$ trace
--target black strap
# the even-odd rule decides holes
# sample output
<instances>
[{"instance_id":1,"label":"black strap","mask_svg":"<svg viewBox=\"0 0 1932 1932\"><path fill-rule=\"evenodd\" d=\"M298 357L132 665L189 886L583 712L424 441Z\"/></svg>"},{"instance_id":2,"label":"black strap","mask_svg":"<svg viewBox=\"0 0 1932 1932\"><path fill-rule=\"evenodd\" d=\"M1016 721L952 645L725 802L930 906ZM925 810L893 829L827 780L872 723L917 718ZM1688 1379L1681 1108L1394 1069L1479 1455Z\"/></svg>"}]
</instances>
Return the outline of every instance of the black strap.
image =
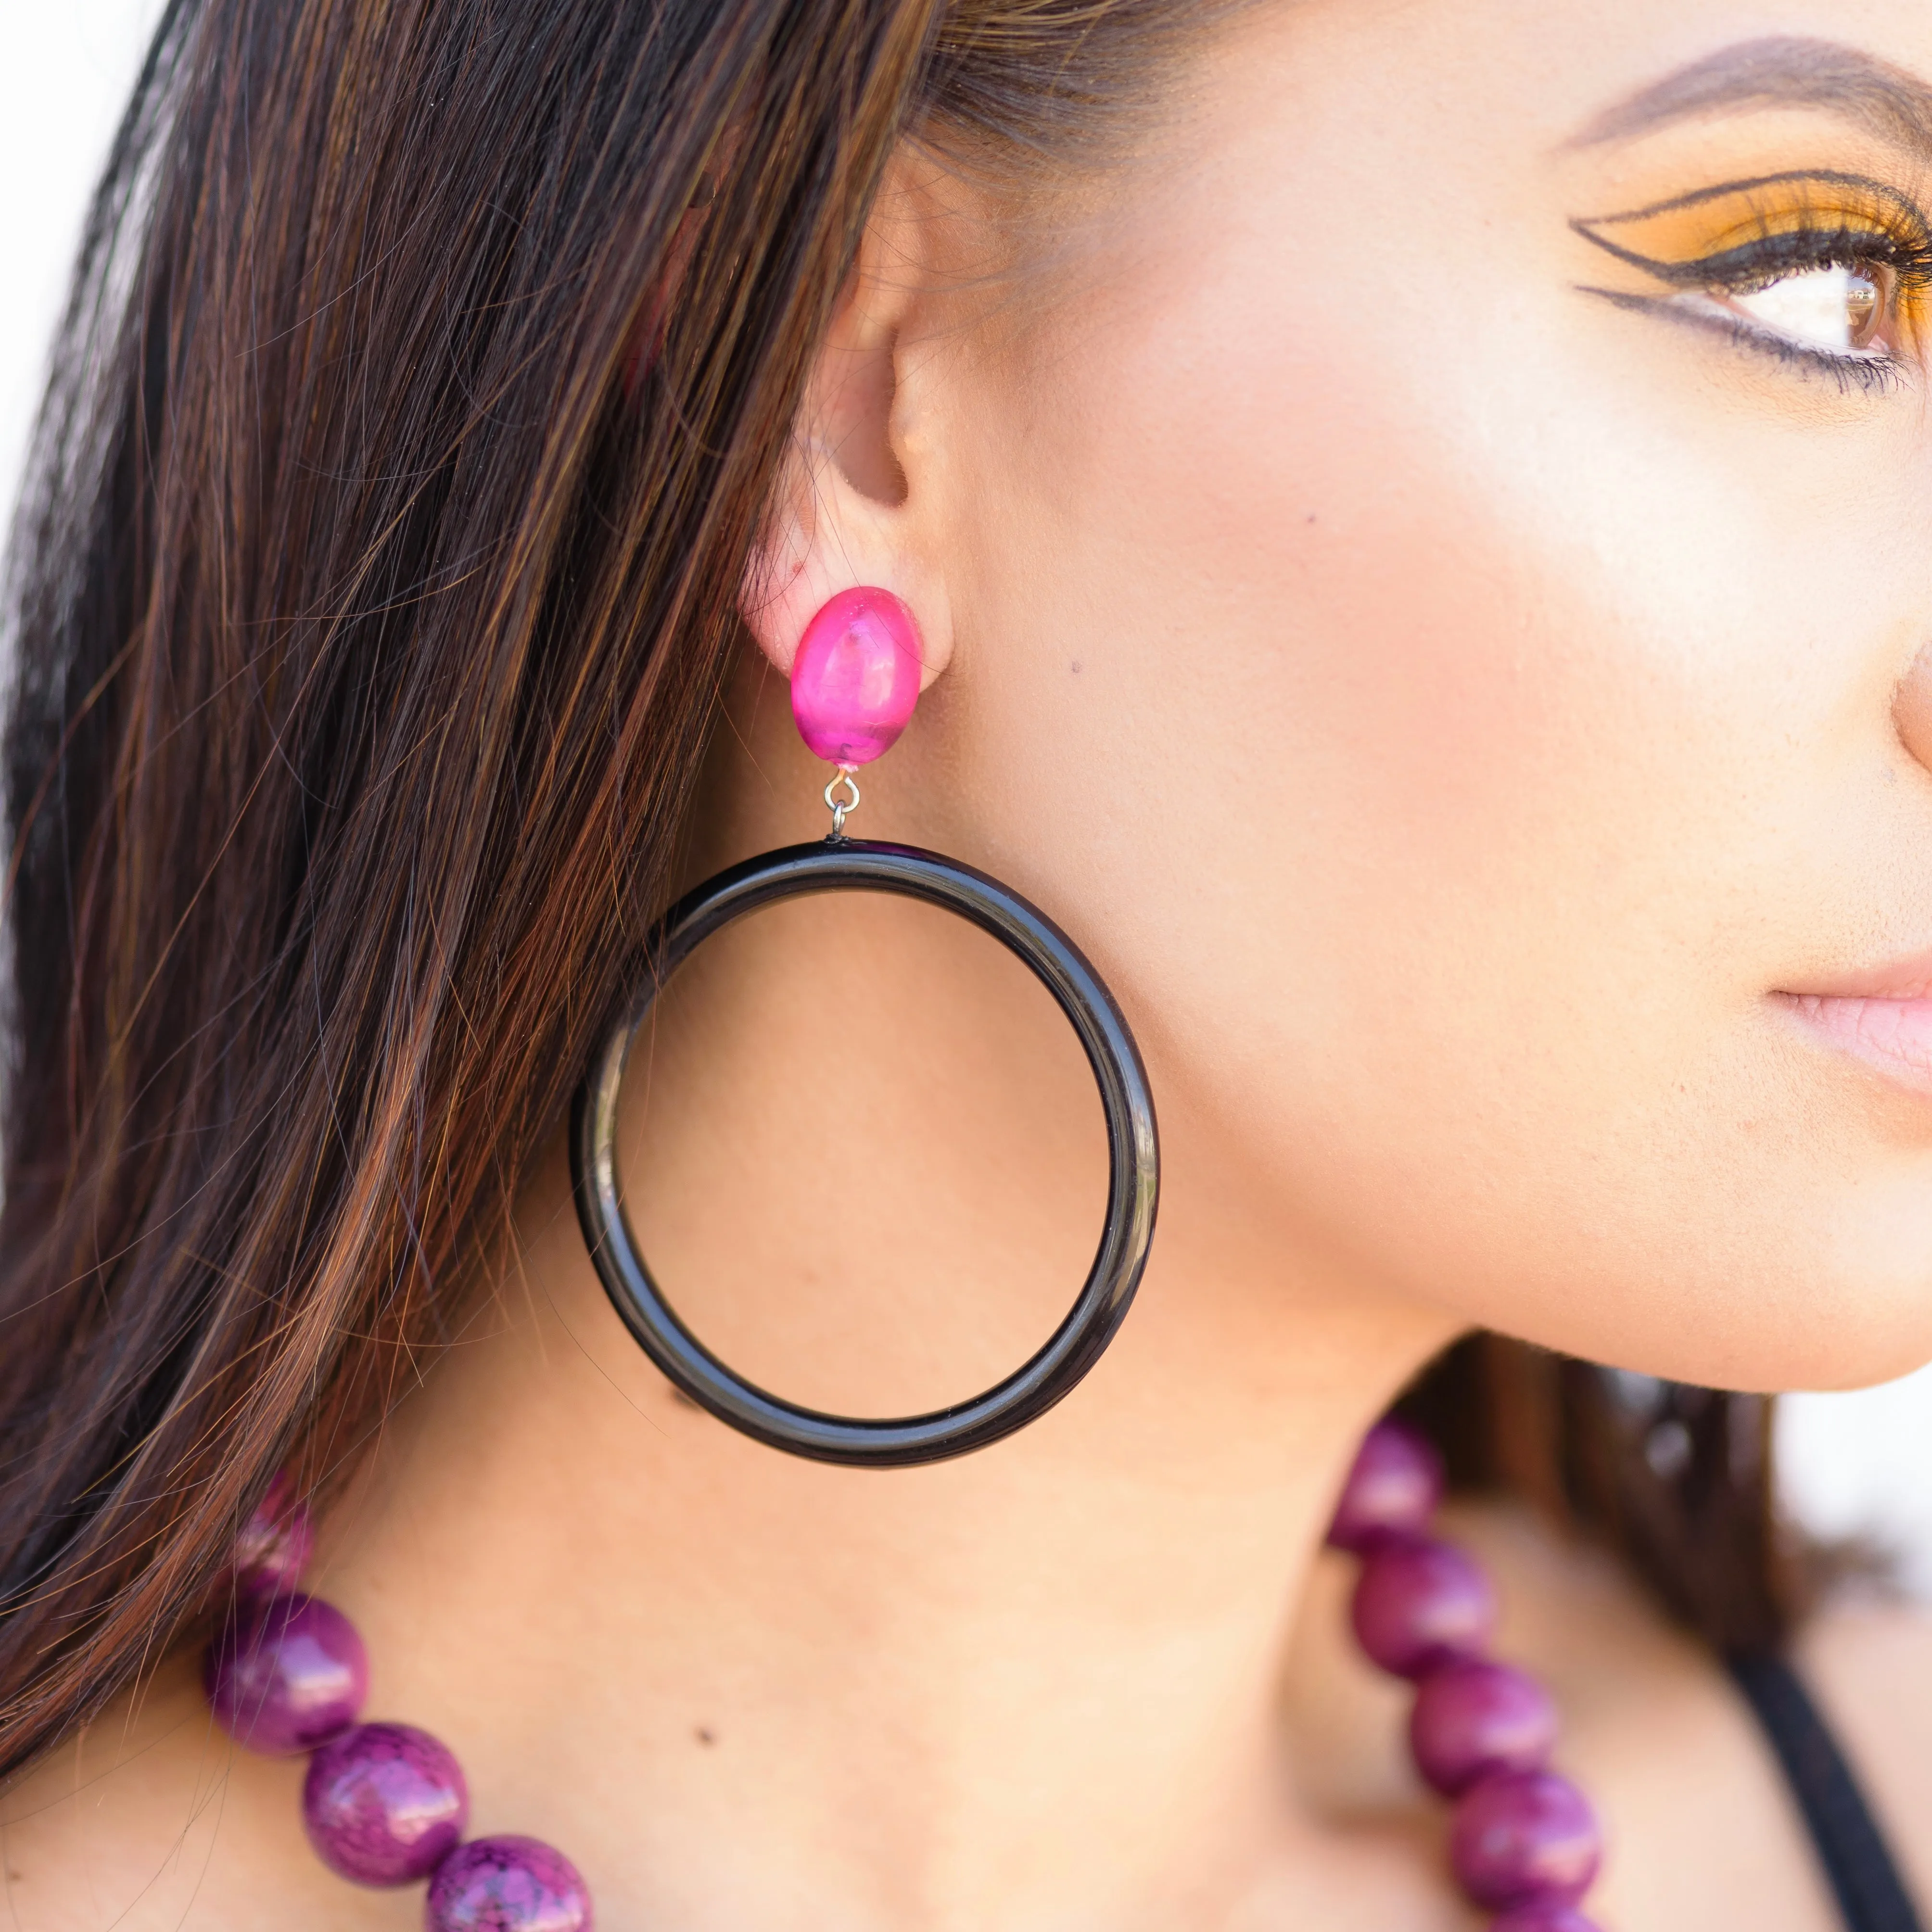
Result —
<instances>
[{"instance_id":1,"label":"black strap","mask_svg":"<svg viewBox=\"0 0 1932 1932\"><path fill-rule=\"evenodd\" d=\"M1735 1654L1726 1660L1731 1675L1750 1706L1778 1759L1807 1825L1849 1932L1925 1932L1872 1811L1830 1730L1798 1674L1784 1658L1772 1653Z\"/></svg>"}]
</instances>

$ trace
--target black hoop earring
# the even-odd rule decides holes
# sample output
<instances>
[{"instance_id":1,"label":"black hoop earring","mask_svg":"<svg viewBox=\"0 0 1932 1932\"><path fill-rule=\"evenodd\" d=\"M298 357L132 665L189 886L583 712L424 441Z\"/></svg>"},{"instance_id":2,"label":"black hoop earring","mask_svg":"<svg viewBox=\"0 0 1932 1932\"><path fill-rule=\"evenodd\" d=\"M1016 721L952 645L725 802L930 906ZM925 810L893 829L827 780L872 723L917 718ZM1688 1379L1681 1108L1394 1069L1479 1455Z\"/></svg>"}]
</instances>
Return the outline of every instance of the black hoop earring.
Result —
<instances>
[{"instance_id":1,"label":"black hoop earring","mask_svg":"<svg viewBox=\"0 0 1932 1932\"><path fill-rule=\"evenodd\" d=\"M1159 1184L1157 1130L1150 1093L1133 1038L1103 982L1071 941L1026 900L976 870L919 848L832 838L771 852L723 872L698 888L670 911L652 937L645 992L603 1041L575 1097L572 1136L573 1181L580 1222L605 1291L646 1354L674 1384L720 1419L769 1445L814 1460L860 1466L900 1467L944 1460L988 1446L1030 1423L1068 1394L1098 1360L1123 1320L1140 1281L1154 1232ZM1033 970L1072 1024L1096 1079L1106 1118L1110 1168L1106 1217L1095 1262L1073 1308L1047 1342L1016 1372L977 1396L928 1414L892 1420L840 1417L790 1402L748 1382L718 1359L687 1328L653 1281L628 1220L618 1175L615 1140L619 1093L632 1042L662 985L700 944L736 919L788 897L856 889L889 892L944 908L1000 940Z\"/></svg>"},{"instance_id":2,"label":"black hoop earring","mask_svg":"<svg viewBox=\"0 0 1932 1932\"><path fill-rule=\"evenodd\" d=\"M852 763L841 760L839 774L826 789L835 824L827 840L774 850L718 874L680 902L656 928L648 947L645 989L602 1041L576 1094L570 1136L574 1190L580 1226L605 1292L644 1352L673 1384L719 1419L770 1446L812 1460L860 1467L903 1467L946 1460L988 1446L1028 1424L1067 1395L1091 1369L1116 1334L1137 1290L1153 1238L1159 1190L1158 1136L1152 1097L1136 1042L1105 983L1070 940L1029 902L977 870L917 848L847 839L843 823L859 800ZM852 890L886 892L943 908L998 939L1032 970L1073 1026L1097 1082L1105 1116L1110 1163L1107 1215L1092 1268L1070 1312L1041 1348L1012 1375L976 1397L928 1413L898 1418L844 1418L786 1401L737 1375L693 1336L653 1281L627 1216L617 1169L616 1137L619 1094L632 1041L664 985L702 942L739 918L787 898ZM833 645L852 649L855 627L848 610ZM848 796L835 802L831 793L842 782Z\"/></svg>"}]
</instances>

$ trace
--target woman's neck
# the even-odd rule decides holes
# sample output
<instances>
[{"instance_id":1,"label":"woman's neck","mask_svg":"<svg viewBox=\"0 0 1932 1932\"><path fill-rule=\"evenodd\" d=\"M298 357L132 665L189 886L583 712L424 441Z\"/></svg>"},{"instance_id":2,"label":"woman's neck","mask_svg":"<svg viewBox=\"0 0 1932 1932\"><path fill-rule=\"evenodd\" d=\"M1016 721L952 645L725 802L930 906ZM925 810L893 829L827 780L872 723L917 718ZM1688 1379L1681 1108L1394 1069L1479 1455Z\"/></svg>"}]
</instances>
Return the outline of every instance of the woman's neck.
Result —
<instances>
[{"instance_id":1,"label":"woman's neck","mask_svg":"<svg viewBox=\"0 0 1932 1932\"><path fill-rule=\"evenodd\" d=\"M550 1836L592 1874L608 1924L1026 1927L1157 1924L1241 1884L1282 1820L1286 1784L1274 1714L1280 1650L1337 1482L1359 1434L1406 1376L1453 1332L1441 1312L1379 1293L1313 1258L1240 1173L1237 1141L1163 1093L1164 1192L1154 1262L1121 1336L1076 1396L1021 1436L961 1462L898 1473L855 1472L793 1460L749 1442L671 1394L626 1336L590 1268L559 1154L526 1193L498 1295L400 1413L358 1496L337 1514L314 1582L362 1626L374 1664L373 1711L445 1735L469 1769L478 1827ZM1050 1007L940 917L824 900L749 924L638 1048L626 1086L626 1174L640 1234L672 1298L724 1354L790 1395L879 1413L963 1395L1018 1362L1072 1297L1098 1229L1103 1179L1090 1084Z\"/></svg>"}]
</instances>

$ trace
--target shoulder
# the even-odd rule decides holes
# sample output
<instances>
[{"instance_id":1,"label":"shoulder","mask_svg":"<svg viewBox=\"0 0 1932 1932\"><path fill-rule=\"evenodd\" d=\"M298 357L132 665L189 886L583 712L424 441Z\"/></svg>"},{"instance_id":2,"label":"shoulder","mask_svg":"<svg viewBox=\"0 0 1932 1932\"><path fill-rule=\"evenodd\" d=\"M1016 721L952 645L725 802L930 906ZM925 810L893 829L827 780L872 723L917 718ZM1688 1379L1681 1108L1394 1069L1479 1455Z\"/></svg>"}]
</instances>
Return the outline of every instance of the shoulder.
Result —
<instances>
[{"instance_id":1,"label":"shoulder","mask_svg":"<svg viewBox=\"0 0 1932 1932\"><path fill-rule=\"evenodd\" d=\"M1812 1621L1796 1646L1796 1659L1885 1829L1907 1882L1921 1899L1932 1900L1932 1610L1904 1601L1852 1598L1829 1606Z\"/></svg>"}]
</instances>

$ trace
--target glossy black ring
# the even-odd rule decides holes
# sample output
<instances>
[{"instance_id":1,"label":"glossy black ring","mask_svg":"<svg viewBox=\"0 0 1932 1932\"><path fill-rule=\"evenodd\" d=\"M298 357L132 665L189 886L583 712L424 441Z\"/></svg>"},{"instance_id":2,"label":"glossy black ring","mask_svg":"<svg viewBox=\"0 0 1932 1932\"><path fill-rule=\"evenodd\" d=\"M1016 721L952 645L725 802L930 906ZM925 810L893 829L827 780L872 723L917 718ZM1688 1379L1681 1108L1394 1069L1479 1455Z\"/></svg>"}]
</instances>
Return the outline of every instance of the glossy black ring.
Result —
<instances>
[{"instance_id":1,"label":"glossy black ring","mask_svg":"<svg viewBox=\"0 0 1932 1932\"><path fill-rule=\"evenodd\" d=\"M574 1189L580 1225L600 1277L616 1309L647 1356L674 1384L721 1420L765 1444L811 1460L857 1466L902 1467L942 1460L984 1448L1022 1428L1064 1397L1096 1363L1125 1318L1145 1266L1154 1227L1160 1180L1157 1132L1152 1097L1135 1040L1103 982L1070 939L1029 902L983 873L926 850L889 844L830 838L765 854L708 880L673 908L652 935L646 990L602 1042L574 1098L571 1139ZM840 1417L785 1401L736 1375L691 1334L653 1281L627 1216L617 1172L615 1140L619 1094L632 1043L658 992L697 946L734 920L786 898L849 890L890 892L941 907L998 939L1034 973L1074 1027L1100 1088L1108 1140L1109 1184L1106 1221L1092 1269L1071 1310L1046 1344L1014 1373L979 1396L929 1413L893 1419Z\"/></svg>"}]
</instances>

